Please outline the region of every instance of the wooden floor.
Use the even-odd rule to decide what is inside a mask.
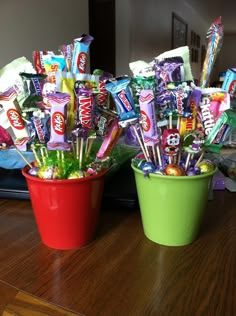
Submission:
[[[23,315],[27,316],[46,315],[129,316],[170,316],[208,315],[217,316],[232,316],[236,314],[236,194],[225,191],[214,191],[214,201],[209,201],[199,237],[192,245],[180,247],[168,247],[159,245],[150,241],[144,236],[139,212],[128,210],[102,210],[96,241],[81,249],[62,251],[51,249],[43,245],[40,240],[34,219],[30,201],[0,199],[0,314],[5,316],[12,315]]]

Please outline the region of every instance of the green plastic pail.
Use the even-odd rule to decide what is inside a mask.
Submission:
[[[130,164],[134,172],[141,215],[144,232],[147,238],[159,244],[171,246],[183,246],[191,243],[197,238],[200,228],[206,204],[208,200],[208,193],[212,178],[217,169],[210,173],[194,176],[168,176],[151,173],[148,177],[144,177],[143,172]]]

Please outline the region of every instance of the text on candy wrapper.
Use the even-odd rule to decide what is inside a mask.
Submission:
[[[7,112],[7,116],[9,120],[11,125],[16,129],[21,130],[24,128],[24,124],[19,113],[14,109],[9,109]]]
[[[203,97],[200,103],[200,106],[202,115],[202,119],[204,126],[205,130],[205,134],[208,135],[212,129],[214,127],[215,123],[213,116],[213,115],[210,111],[210,101],[209,97]]]
[[[53,129],[57,134],[62,135],[64,134],[65,130],[65,119],[63,115],[59,112],[55,112],[52,116],[52,125]]]

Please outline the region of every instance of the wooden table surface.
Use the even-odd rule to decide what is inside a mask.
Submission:
[[[227,315],[232,316],[236,314],[236,194],[225,191],[214,191],[214,199],[208,203],[199,237],[192,245],[178,247],[170,247],[159,245],[144,237],[139,210],[102,210],[96,238],[93,242],[84,248],[63,251],[51,249],[42,244],[37,230],[30,201],[0,199],[0,313],[8,306],[13,306],[18,292],[18,304],[26,294],[53,306],[61,307],[74,313],[91,316],[138,316],[155,315],[159,316],[172,315],[176,316],[201,315]],[[34,314],[37,315],[68,315],[63,313]],[[7,314],[2,315],[35,315],[31,313]]]

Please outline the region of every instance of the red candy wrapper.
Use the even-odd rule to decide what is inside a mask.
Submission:
[[[169,156],[174,156],[178,154],[180,146],[180,135],[178,129],[174,128],[169,128],[171,129],[166,129],[163,131],[162,138],[162,146],[164,154],[165,154]]]

